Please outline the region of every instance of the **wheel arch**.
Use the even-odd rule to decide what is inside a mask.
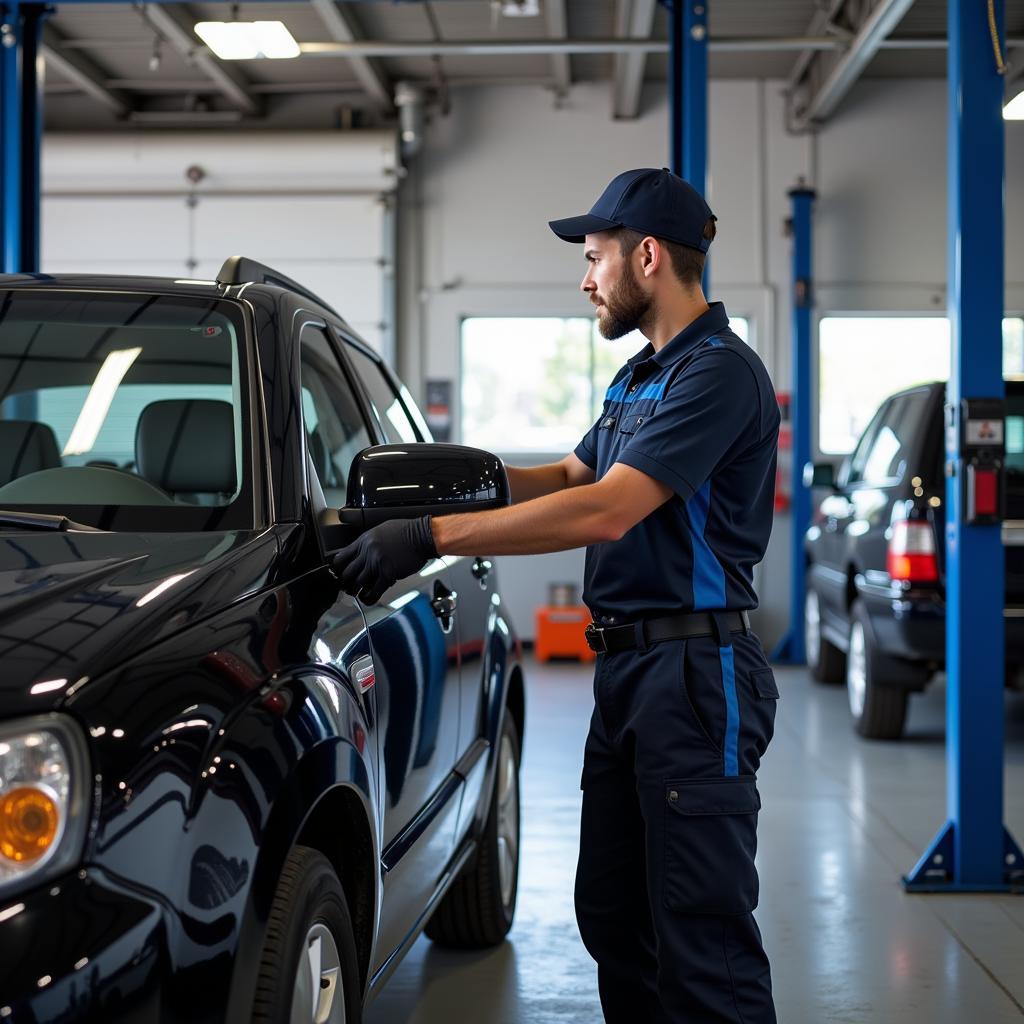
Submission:
[[[267,920],[282,867],[293,847],[298,844],[314,846],[330,860],[341,882],[353,918],[361,975],[365,987],[380,899],[380,882],[374,866],[380,862],[376,836],[373,791],[365,750],[344,736],[333,736],[299,753],[275,794],[258,841],[259,850],[239,928],[239,939],[233,962],[227,1022],[245,1024],[251,1019],[254,977],[259,968]]]

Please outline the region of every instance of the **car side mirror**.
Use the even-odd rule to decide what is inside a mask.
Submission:
[[[834,466],[830,463],[813,464],[808,461],[803,468],[803,486],[809,488],[826,488],[834,491],[837,489],[836,476]]]
[[[481,511],[505,506],[511,503],[510,490],[504,465],[496,455],[476,448],[443,443],[382,444],[365,449],[355,456],[349,473],[345,506],[336,512],[336,523],[345,528],[346,542],[370,527],[391,519]]]

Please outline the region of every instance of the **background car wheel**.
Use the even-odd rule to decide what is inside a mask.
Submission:
[[[351,920],[344,892],[329,860],[316,849],[296,845],[285,862],[271,908],[254,999],[253,1023],[261,1024],[359,1024],[362,1018],[358,962]]]
[[[846,666],[846,654],[823,637],[821,630],[821,610],[819,597],[815,590],[807,583],[804,610],[804,627],[805,649],[807,664],[813,678],[819,682],[838,683],[844,681]]]
[[[442,901],[426,926],[426,934],[440,945],[459,948],[482,948],[496,945],[502,941],[511,927],[514,915],[518,884],[520,833],[519,764],[520,750],[518,733],[512,716],[506,712],[499,741],[494,785],[487,819],[475,858],[469,862]]]
[[[856,731],[867,738],[894,739],[901,737],[904,729],[909,694],[907,687],[899,685],[899,665],[876,649],[872,639],[866,611],[861,601],[855,601],[852,609],[846,679],[850,709]]]

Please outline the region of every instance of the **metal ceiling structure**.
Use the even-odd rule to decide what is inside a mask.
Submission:
[[[579,82],[608,82],[610,116],[629,119],[642,112],[646,84],[663,96],[668,69],[669,14],[658,0],[541,0],[536,17],[508,16],[509,3],[490,0],[304,0],[290,3],[263,0],[246,3],[58,3],[42,42],[47,64],[47,128],[91,130],[123,126],[246,123],[327,127],[340,110],[365,125],[394,117],[394,94],[399,81],[446,99],[450,90],[509,84],[543,86],[562,98]],[[858,77],[945,77],[945,0],[712,0],[708,5],[709,74],[712,78],[749,77],[788,80],[794,122],[807,128],[830,118]],[[281,19],[303,48],[297,60],[222,62],[204,47],[191,28],[199,20],[229,20]],[[1007,0],[1007,24],[1012,46],[1024,38],[1024,0]]]

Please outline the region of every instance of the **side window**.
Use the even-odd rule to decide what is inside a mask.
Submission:
[[[353,457],[372,442],[355,397],[323,330],[307,324],[302,330],[300,337],[300,352],[302,412],[308,450],[328,506],[339,507],[345,504],[347,478]]]
[[[850,458],[849,468],[845,482],[847,485],[861,482],[863,478],[864,468],[881,421],[883,420],[888,408],[889,403],[885,402],[876,413],[858,441]]]
[[[352,345],[346,345],[345,350],[367,390],[374,412],[388,443],[414,443],[421,438],[402,402],[377,362]]]
[[[921,418],[927,408],[928,392],[918,391],[897,397],[891,401],[872,441],[863,466],[862,481],[867,484],[877,486],[891,485],[902,479]]]

